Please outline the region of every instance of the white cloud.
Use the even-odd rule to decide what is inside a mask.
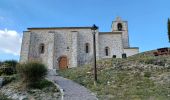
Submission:
[[[19,55],[20,53],[21,43],[22,37],[21,39],[22,36],[14,30],[10,30],[4,29],[6,30],[0,30],[0,52],[2,53],[6,53],[15,55]]]

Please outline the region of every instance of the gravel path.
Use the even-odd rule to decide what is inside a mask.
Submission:
[[[50,71],[48,77],[48,79],[52,81],[57,84],[60,88],[61,90],[62,88],[64,93],[63,100],[98,100],[95,95],[92,94],[89,90],[82,86],[68,79],[64,78],[60,76],[56,76],[58,75],[53,71]]]

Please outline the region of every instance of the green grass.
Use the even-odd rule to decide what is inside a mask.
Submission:
[[[33,83],[35,84],[31,84],[30,88],[39,89],[47,88],[48,87],[52,87],[50,86],[55,87],[55,85],[51,82],[45,79],[44,79],[36,82]]]
[[[87,65],[83,67],[73,68],[66,70],[62,70],[58,72],[59,74],[76,82],[84,86],[89,89],[93,92],[96,93],[98,98],[102,100],[108,100],[112,99],[117,100],[170,100],[170,70],[166,68],[164,69],[149,69],[151,70],[145,69],[138,69],[139,65],[137,68],[127,69],[122,67],[133,65],[135,63],[143,64],[147,65],[149,61],[149,64],[154,65],[164,66],[164,64],[169,62],[169,57],[156,57],[144,55],[136,55],[133,57],[131,57],[127,59],[113,59],[115,60],[107,59],[102,61],[98,61],[97,68],[98,66],[98,80],[96,86],[92,83],[94,83],[93,74],[93,69],[91,65],[87,66]],[[113,65],[118,66],[123,68],[118,68],[113,67]],[[161,64],[158,63],[158,59],[161,63]],[[163,59],[164,62],[161,62],[162,60]],[[150,59],[151,60],[146,60],[146,59]],[[164,60],[165,58],[166,60],[165,62]]]

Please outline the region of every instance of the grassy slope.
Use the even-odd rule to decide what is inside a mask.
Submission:
[[[87,65],[83,67],[74,68],[66,70],[60,71],[59,70],[59,74],[65,77],[73,80],[80,84],[81,84],[97,94],[98,98],[102,100],[114,99],[117,100],[169,100],[170,98],[170,69],[166,68],[162,69],[142,69],[141,66],[149,65],[150,66],[156,66],[160,67],[165,66],[165,62],[168,65],[170,61],[170,57],[169,56],[159,57],[154,57],[151,52],[145,52],[147,53],[142,53],[134,56],[127,59],[109,59],[100,61],[99,60],[97,65],[98,69],[98,81],[96,86],[93,85],[93,69],[91,65]],[[129,66],[134,66],[131,68],[126,68]]]

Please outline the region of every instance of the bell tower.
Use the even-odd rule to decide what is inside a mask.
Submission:
[[[112,27],[111,31],[114,32],[122,32],[123,48],[124,47],[125,48],[129,48],[130,46],[129,47],[129,42],[128,29],[128,25],[127,21],[121,21],[123,20],[119,17],[117,17],[115,21],[112,22],[112,26],[110,27]]]

